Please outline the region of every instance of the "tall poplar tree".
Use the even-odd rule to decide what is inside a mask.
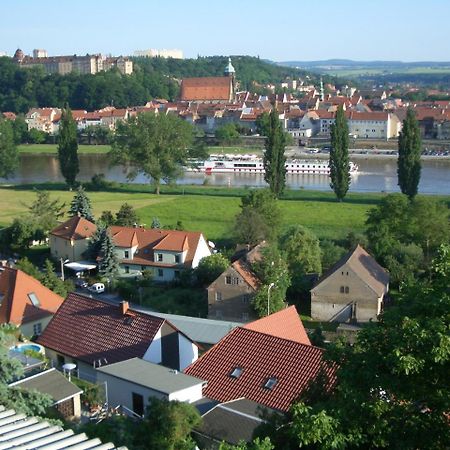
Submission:
[[[283,131],[281,125],[276,108],[274,107],[270,113],[269,118],[263,163],[265,171],[264,179],[269,185],[271,191],[277,198],[283,193],[286,181],[286,170],[285,163],[286,159],[284,155],[286,139]]]
[[[77,138],[77,128],[70,109],[66,106],[62,111],[61,122],[60,120],[58,143],[58,158],[61,172],[71,190],[73,186],[74,186],[79,169],[78,149]]]
[[[398,139],[398,160],[397,164],[398,184],[402,193],[407,195],[411,200],[417,194],[421,171],[421,164],[420,160],[421,152],[421,140],[419,126],[413,110],[409,108],[405,119],[403,122],[403,126]]]
[[[329,162],[331,180],[330,185],[339,201],[342,201],[348,192],[350,185],[350,165],[348,149],[349,145],[349,133],[348,124],[344,114],[343,106],[340,106],[337,112],[335,122],[331,127],[331,148]]]
[[[10,121],[4,119],[0,119],[0,178],[8,178],[11,174],[12,176],[19,163],[18,151],[14,141],[14,133],[13,128]]]

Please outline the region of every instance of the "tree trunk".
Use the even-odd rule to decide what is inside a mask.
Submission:
[[[155,193],[156,195],[160,195],[160,186],[161,185],[157,184],[155,186]]]

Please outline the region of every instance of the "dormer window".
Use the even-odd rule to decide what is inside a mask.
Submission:
[[[163,260],[163,254],[157,254],[157,260],[158,262],[162,262]]]
[[[277,378],[273,377],[270,377],[266,382],[264,386],[265,388],[269,390],[273,390],[273,389],[277,383],[278,382]]]
[[[230,372],[230,377],[235,378],[239,378],[243,371],[243,368],[239,367],[235,367],[231,373]]]
[[[175,263],[177,263],[177,264],[181,262],[181,260],[180,255],[176,254],[178,255],[175,255]]]

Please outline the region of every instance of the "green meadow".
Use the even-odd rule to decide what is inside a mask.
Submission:
[[[22,144],[17,146],[20,153],[32,153],[53,154],[57,154],[57,144]],[[96,154],[101,153],[107,153],[111,149],[110,145],[78,145],[78,153]]]

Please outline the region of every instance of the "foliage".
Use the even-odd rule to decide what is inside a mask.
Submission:
[[[192,405],[183,402],[162,400],[150,397],[142,427],[147,431],[138,436],[139,441],[143,444],[143,448],[166,450],[183,450],[194,449],[195,445],[190,436],[191,430],[200,424],[201,418],[196,408]]]
[[[227,269],[230,263],[228,259],[220,253],[216,253],[209,256],[201,259],[197,267],[194,272],[197,282],[201,286],[206,286],[213,282],[217,277]]]
[[[286,292],[291,283],[290,277],[287,264],[283,256],[276,246],[268,246],[261,249],[262,258],[254,263],[252,267],[262,284],[252,299],[252,306],[259,317],[267,316],[268,308],[270,313],[277,312],[285,307]]]
[[[105,210],[107,211],[103,211],[99,218],[97,222],[102,225],[108,227],[115,224],[115,220],[114,216],[110,210]]]
[[[101,221],[98,225],[96,230],[91,237],[88,242],[86,251],[84,252],[83,256],[90,261],[97,261],[98,258],[100,258],[102,244],[106,238],[107,228],[106,224]]]
[[[80,185],[77,190],[71,202],[69,213],[71,217],[79,215],[79,216],[83,217],[89,221],[94,223],[94,218],[92,212],[91,202],[85,191],[81,185]]]
[[[220,145],[236,145],[239,143],[240,135],[235,124],[230,122],[221,126],[216,129],[215,134],[216,139],[218,140]]]
[[[98,270],[99,274],[109,280],[115,277],[119,268],[119,262],[115,250],[115,245],[112,236],[107,228],[106,231],[103,235],[100,248],[100,260],[98,264]]]
[[[5,119],[0,119],[0,178],[7,178],[12,175],[13,175],[19,163],[18,152],[14,138],[14,131],[10,121]]]
[[[328,358],[341,364],[337,374],[337,383],[334,393],[327,398],[294,405],[284,426],[278,428],[278,440],[282,435],[287,448],[311,445],[319,449],[353,448],[440,449],[450,447],[450,436],[448,432],[448,413],[450,406],[450,385],[448,375],[450,368],[450,342],[449,338],[450,318],[450,297],[448,288],[450,280],[450,247],[442,246],[432,266],[432,280],[410,283],[402,292],[395,305],[385,311],[379,323],[371,323],[359,333],[353,346],[339,344],[332,346],[328,352]]]
[[[412,109],[408,108],[407,114],[398,138],[398,163],[397,161],[398,185],[400,186],[401,192],[411,198],[417,195],[421,172],[421,164],[420,160],[422,147],[418,122]]]
[[[139,222],[139,218],[133,206],[127,203],[123,203],[120,208],[116,215],[115,225],[123,226],[128,227],[136,226]]]
[[[38,267],[33,264],[27,257],[24,257],[17,261],[16,266],[17,269],[21,270],[27,274],[38,280],[40,280],[42,276],[42,272],[38,269]]]
[[[389,270],[394,281],[400,281],[406,272],[410,272],[411,276],[416,276],[428,268],[432,258],[436,256],[439,246],[444,243],[448,243],[450,239],[449,212],[447,205],[429,197],[417,197],[410,201],[403,194],[393,194],[385,197],[377,207],[370,210],[367,219],[367,235],[371,249],[377,261]]]
[[[243,442],[236,445],[232,445],[222,442],[219,447],[219,450],[272,450],[275,448],[268,437],[263,438],[265,439],[256,438],[252,442],[248,443]]]
[[[276,199],[270,190],[266,189],[253,190],[246,196],[241,199],[241,212],[236,216],[235,231],[238,242],[254,245],[264,240],[273,241],[276,237],[280,228],[281,218],[281,213]]]
[[[278,115],[276,108],[273,108],[269,116],[268,129],[266,130],[267,134],[267,138],[265,144],[265,149],[263,161],[265,170],[264,179],[269,185],[271,191],[277,198],[283,193],[286,182],[286,169],[285,165],[286,159],[284,155],[286,141]]]
[[[329,239],[324,239],[320,241],[322,271],[324,272],[334,265],[345,253],[346,249]]]
[[[313,333],[310,336],[310,340],[312,345],[323,348],[325,344],[325,339],[321,327],[316,327],[318,328],[315,328]]]
[[[330,186],[333,190],[338,200],[342,201],[346,195],[350,185],[350,166],[348,150],[349,144],[349,133],[348,124],[344,114],[343,107],[340,105],[336,114],[335,122],[331,127],[331,148],[329,161],[330,173],[330,177],[331,181]]]
[[[65,203],[60,203],[58,199],[50,200],[50,195],[48,191],[42,191],[35,189],[36,197],[35,201],[30,205],[28,207],[29,214],[35,223],[37,228],[41,230],[42,234],[46,237],[51,230],[57,225],[58,221],[64,214],[63,210],[65,206]]]
[[[42,284],[57,294],[64,298],[67,296],[69,290],[73,290],[73,284],[67,280],[63,281],[57,276],[54,270],[54,267],[51,261],[47,259],[44,265],[44,272],[39,279]]]
[[[18,250],[23,250],[29,248],[33,239],[34,239],[36,230],[35,223],[28,218],[15,218],[12,223],[11,226],[6,229],[2,235],[3,246]]]
[[[152,230],[153,229],[159,229],[161,228],[161,224],[158,217],[153,217],[151,225]]]
[[[125,122],[120,122],[117,126],[116,136],[110,154],[111,159],[113,164],[123,164],[130,169],[128,175],[131,180],[141,173],[151,178],[158,195],[162,180],[169,182],[174,180],[193,152],[193,145],[194,129],[190,124],[174,115],[169,115],[150,113],[141,113]]]
[[[78,148],[76,127],[77,128],[70,109],[66,107],[62,111],[61,120],[60,120],[58,140],[58,158],[61,172],[69,187],[72,188],[75,184],[76,178],[79,171]]]

